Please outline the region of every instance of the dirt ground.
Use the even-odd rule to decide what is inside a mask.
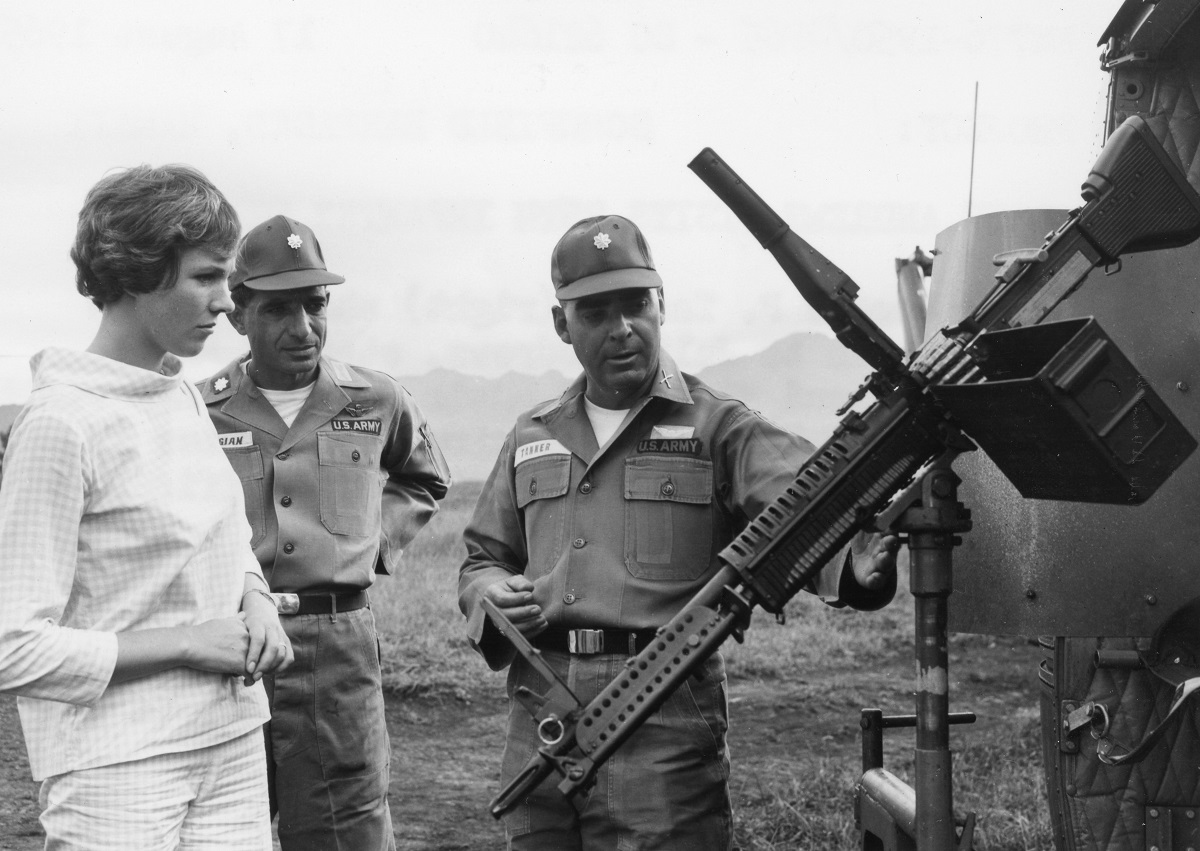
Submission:
[[[487,812],[487,803],[498,790],[496,778],[506,709],[502,693],[465,698],[390,699],[388,713],[393,748],[392,809],[399,851],[479,851],[503,847],[503,832]],[[882,708],[889,714],[912,713],[913,661],[906,652],[897,652],[893,660],[869,669],[815,671],[805,679],[782,682],[732,682],[730,693],[735,806],[739,783],[760,760],[793,759],[799,772],[813,759],[844,759],[853,765],[860,761],[859,710],[867,705]],[[951,710],[976,712],[983,726],[1019,709],[1037,707],[1036,649],[1020,639],[1005,639],[992,643],[974,636],[961,649],[951,648]],[[13,697],[0,696],[0,851],[33,851],[43,846],[37,818],[37,788],[30,777]],[[886,752],[895,753],[906,745],[894,740]]]

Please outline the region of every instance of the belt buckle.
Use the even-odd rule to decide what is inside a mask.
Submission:
[[[275,600],[278,613],[282,615],[293,615],[298,614],[300,607],[300,599],[298,594],[294,593],[274,593],[271,595]]]
[[[576,629],[568,631],[568,649],[570,653],[578,655],[592,655],[604,652],[604,635],[603,630],[595,629]]]

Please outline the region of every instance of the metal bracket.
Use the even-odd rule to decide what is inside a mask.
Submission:
[[[1016,249],[998,253],[993,256],[993,265],[1001,267],[994,275],[997,280],[1006,283],[1012,282],[1025,267],[1033,263],[1043,263],[1048,259],[1049,255],[1047,250],[1043,247],[1036,248]]]
[[[1149,52],[1145,50],[1138,50],[1123,54],[1109,60],[1106,55],[1102,65],[1102,70],[1111,70],[1119,66],[1134,63],[1143,63],[1149,61],[1150,57]]]
[[[1062,723],[1065,735],[1070,736],[1085,728],[1091,728],[1093,737],[1098,739],[1107,734],[1111,722],[1108,707],[1090,700],[1081,705],[1068,711],[1066,716]]]

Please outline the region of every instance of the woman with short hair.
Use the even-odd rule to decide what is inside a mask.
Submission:
[[[32,358],[33,391],[10,432],[0,491],[0,688],[16,695],[34,779],[42,781],[40,800],[48,849],[270,849],[271,840],[261,725],[269,718],[260,676],[291,664],[292,652],[252,551],[239,481],[223,456],[202,400],[180,373],[180,358],[199,354],[221,315],[232,309],[227,286],[241,225],[231,204],[202,174],[186,166],[139,167],[106,176],[85,197],[72,250],[77,288],[100,308],[100,327],[85,352],[49,347]]]

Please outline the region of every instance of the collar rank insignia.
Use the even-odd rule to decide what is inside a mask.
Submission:
[[[375,406],[371,405],[365,405],[361,403],[351,403],[343,409],[344,413],[349,416],[355,418],[360,418],[371,412]]]
[[[665,369],[662,369],[661,372],[662,378],[660,379],[660,383],[664,384],[668,389],[672,389],[671,381],[675,376],[672,374],[665,373]]]
[[[227,377],[221,376],[213,381],[213,388],[214,392],[221,393],[227,388],[228,388],[230,383]]]
[[[287,245],[294,250],[298,250],[303,244],[303,241],[297,234],[293,233],[287,237]]]
[[[611,238],[606,233],[600,232],[593,239],[594,246],[600,250],[605,250],[611,243]]]

